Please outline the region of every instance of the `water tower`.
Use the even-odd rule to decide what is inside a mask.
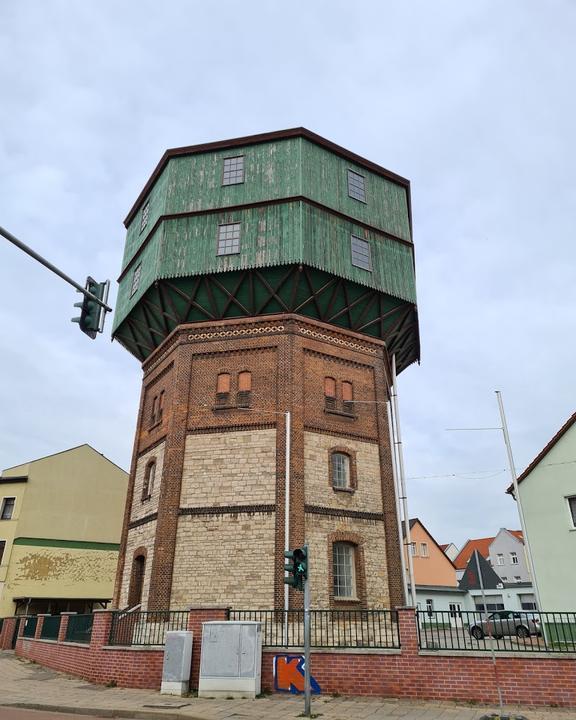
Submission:
[[[167,150],[126,218],[127,236],[112,336],[142,363],[143,379],[115,600],[120,607],[138,604],[152,610],[211,604],[245,608],[283,607],[285,523],[288,518],[290,547],[309,541],[314,577],[312,598],[315,608],[390,608],[403,603],[402,568],[386,408],[394,354],[398,373],[419,358],[409,181],[303,128]],[[292,418],[287,448],[286,413]],[[295,592],[289,602],[297,607],[301,597]]]

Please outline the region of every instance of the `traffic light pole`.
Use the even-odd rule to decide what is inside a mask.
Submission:
[[[304,582],[304,639],[305,661],[305,704],[304,715],[311,718],[311,679],[310,656],[310,647],[311,643],[310,632],[311,628],[310,617],[310,557],[308,551],[308,546],[306,543],[304,546],[308,560],[307,576]]]
[[[73,286],[76,290],[100,305],[107,312],[111,312],[112,308],[106,304],[106,302],[91,293],[84,287],[77,283],[58,268],[44,258],[22,242],[4,228],[0,227],[0,234],[5,238],[45,267]]]

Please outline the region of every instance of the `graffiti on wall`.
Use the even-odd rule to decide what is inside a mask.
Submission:
[[[281,692],[289,692],[295,694],[304,693],[305,659],[303,655],[275,655],[273,661],[274,685],[275,690]],[[317,681],[311,675],[311,690],[313,694],[321,694],[321,689]]]

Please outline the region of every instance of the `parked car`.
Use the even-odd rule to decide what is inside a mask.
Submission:
[[[499,639],[505,636],[516,636],[519,638],[525,638],[540,635],[540,622],[538,618],[524,613],[509,611],[498,611],[492,613],[486,618],[470,624],[469,629],[470,635],[477,640],[482,640],[484,637],[489,635],[496,639]]]

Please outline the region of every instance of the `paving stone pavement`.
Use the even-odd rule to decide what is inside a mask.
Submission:
[[[107,717],[141,718],[147,720],[162,718],[169,720],[241,720],[291,720],[303,714],[303,698],[298,696],[274,695],[255,700],[213,700],[194,698],[175,698],[161,695],[155,691],[104,687],[50,670],[16,657],[11,651],[0,651],[0,705],[69,712]],[[321,696],[313,699],[312,712],[323,720],[479,720],[484,715],[498,712],[496,707],[403,700]],[[508,707],[504,710],[513,718],[521,714],[530,720],[576,720],[576,709]],[[3,712],[0,706],[0,720]]]

